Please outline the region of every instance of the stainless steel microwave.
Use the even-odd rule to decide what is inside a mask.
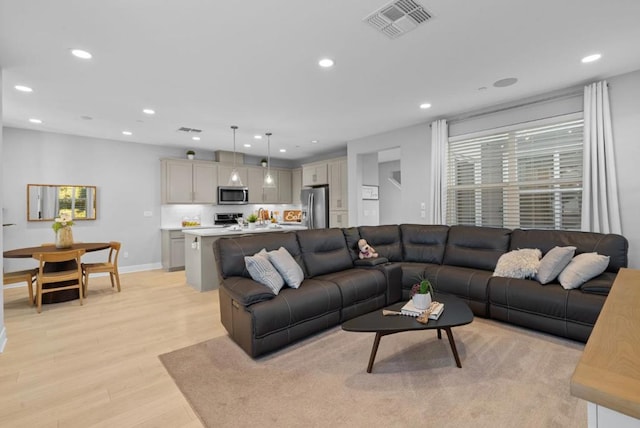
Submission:
[[[218,186],[218,205],[233,205],[248,204],[248,187],[236,186]]]

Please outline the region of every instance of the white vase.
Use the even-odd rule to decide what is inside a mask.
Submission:
[[[188,154],[187,157],[189,160],[193,160],[194,159],[194,155],[192,154]]]
[[[57,230],[56,233],[55,246],[60,249],[67,248],[71,248],[73,244],[73,237],[72,230],[70,226],[64,226]]]
[[[249,222],[248,225],[248,229],[255,229],[256,227],[256,223],[254,222]]]
[[[432,301],[430,293],[424,294],[420,294],[416,293],[412,298],[413,303],[416,308],[421,310],[426,309],[429,307]]]

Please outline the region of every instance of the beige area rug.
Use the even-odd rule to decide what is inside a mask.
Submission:
[[[382,338],[372,374],[365,373],[374,334],[346,332],[337,327],[267,356],[252,361],[227,335],[159,356],[161,360],[206,427],[428,427],[586,427],[587,403],[569,395],[569,381],[583,349],[582,344],[483,319],[476,319],[472,324],[453,329],[463,369],[456,367],[446,336],[438,340],[434,331],[400,333]]]

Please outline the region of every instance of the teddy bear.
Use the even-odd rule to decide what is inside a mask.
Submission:
[[[359,253],[359,257],[360,259],[369,258],[374,258],[378,257],[378,254],[373,247],[370,246],[365,239],[361,239],[358,241]]]

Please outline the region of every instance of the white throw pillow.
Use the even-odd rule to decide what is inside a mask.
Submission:
[[[269,260],[273,265],[282,277],[287,285],[293,288],[299,288],[304,278],[304,274],[301,267],[284,247],[280,247],[279,249],[268,252],[268,256]]]
[[[516,278],[532,278],[536,273],[540,263],[541,251],[538,249],[519,249],[503,254],[498,261],[493,276]]]
[[[265,249],[253,256],[245,256],[244,258],[246,267],[252,279],[268,287],[276,296],[284,285],[284,280],[269,260]]]
[[[560,247],[556,246],[544,255],[541,261],[535,278],[542,284],[546,284],[556,279],[558,276],[569,263],[572,259],[577,248],[573,246]]]
[[[587,281],[599,275],[605,271],[608,266],[610,257],[594,253],[585,253],[575,256],[558,277],[560,284],[566,289],[573,289],[579,287]]]

